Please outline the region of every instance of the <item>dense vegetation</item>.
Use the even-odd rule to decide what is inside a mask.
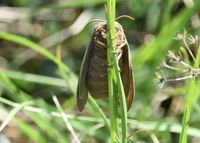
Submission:
[[[91,97],[82,113],[78,111],[75,98],[79,71],[85,50],[89,44],[92,34],[94,23],[86,24],[93,19],[106,19],[105,5],[105,0],[42,0],[38,1],[30,0],[0,0],[0,75],[0,142],[6,142],[6,138],[13,143],[26,143],[30,142],[41,143],[93,142],[92,143],[110,142],[110,131],[107,123],[103,117],[104,113],[109,120],[109,105],[108,100],[97,100],[98,105]],[[199,46],[200,18],[200,2],[191,0],[142,0],[138,1],[134,0],[118,0],[116,6],[116,17],[122,15],[127,15],[134,17],[134,21],[127,19],[121,19],[118,21],[122,24],[130,47],[134,72],[135,86],[136,95],[132,107],[128,113],[128,142],[149,143],[187,143],[196,143],[200,142],[200,120],[198,78],[200,74],[199,66],[200,58]]]

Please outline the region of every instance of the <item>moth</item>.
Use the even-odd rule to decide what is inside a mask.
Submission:
[[[88,95],[89,92],[91,96],[96,99],[104,98],[108,98],[108,77],[107,70],[109,66],[107,62],[107,26],[106,21],[100,21],[95,27],[93,31],[93,33],[90,44],[86,50],[81,67],[77,89],[77,96],[76,94],[78,108],[80,112],[81,111],[83,110],[87,101]],[[129,46],[127,42],[126,37],[124,33],[123,28],[120,23],[116,22],[115,23],[115,37],[116,43],[115,52],[118,62],[120,68],[120,72],[126,97],[127,109],[129,110],[131,106],[135,92],[134,94],[134,83],[132,71],[132,67],[130,53]]]

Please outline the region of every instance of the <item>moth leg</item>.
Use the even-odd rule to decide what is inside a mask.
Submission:
[[[117,55],[117,59],[119,62],[119,60],[122,56],[122,49],[126,44],[128,42],[125,41],[123,42],[119,45],[117,47],[116,51],[115,51]]]
[[[105,43],[104,43],[99,40],[98,41],[96,37],[95,36],[94,40],[96,43],[105,48],[107,47]]]
[[[118,46],[116,47],[120,49],[124,47],[127,43],[128,42],[124,42],[122,43]]]
[[[116,57],[117,61],[119,61],[122,56],[122,52],[120,52]]]
[[[122,56],[122,51],[119,47],[119,49],[114,50],[116,51],[112,51],[116,56],[118,62],[119,60]]]

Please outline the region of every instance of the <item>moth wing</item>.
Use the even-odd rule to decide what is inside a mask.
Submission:
[[[94,39],[93,37],[90,43],[88,48],[87,48],[85,53],[84,56],[80,71],[78,84],[77,91],[77,96],[76,94],[77,99],[77,103],[79,111],[82,111],[84,108],[87,101],[88,95],[88,89],[86,81],[87,81],[87,73],[90,59],[93,51],[94,43]]]
[[[126,97],[127,109],[128,110],[129,110],[132,104],[135,93],[134,86],[134,80],[132,70],[132,64],[130,54],[129,47],[127,43],[122,49],[123,49],[122,58],[122,63],[121,72],[122,80],[123,84]]]

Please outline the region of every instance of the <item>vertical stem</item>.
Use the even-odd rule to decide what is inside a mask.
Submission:
[[[187,133],[189,125],[189,123],[193,107],[193,105],[197,102],[198,98],[198,94],[197,89],[199,88],[198,86],[198,82],[197,82],[193,80],[191,81],[190,82],[188,88],[188,92],[186,97],[185,104],[183,119],[182,124],[182,129],[181,134],[179,139],[179,143],[187,143]],[[200,58],[200,47],[199,45],[197,54],[194,65],[195,68],[199,68]]]
[[[114,24],[115,26],[115,0],[107,0],[107,29],[110,29],[108,30],[107,45],[108,45],[107,52],[107,59],[108,65],[113,65],[113,57],[112,53],[115,46],[115,39],[114,37],[115,33],[115,29]],[[111,142],[114,143],[116,142],[117,134],[118,133],[117,128],[117,124],[116,105],[114,100],[115,100],[114,94],[113,89],[114,91],[114,70],[112,66],[108,66],[108,81],[109,99],[109,111],[110,115],[111,133]]]
[[[108,65],[110,65],[112,66],[108,68],[108,78],[109,98],[109,107],[111,122],[111,129],[112,127],[111,135],[112,141],[117,137],[117,133],[119,133],[118,129],[117,116],[117,104],[115,100],[116,99],[117,99],[116,94],[114,94],[113,89],[118,91],[119,99],[121,107],[121,135],[122,143],[126,143],[127,141],[127,109],[125,95],[123,86],[120,73],[120,69],[115,55],[113,51],[115,50],[116,43],[115,40],[115,11],[116,1],[114,0],[107,0],[107,22],[108,28],[107,26],[108,31],[108,35],[107,44],[108,42],[107,57]]]
[[[195,82],[193,79],[191,82],[190,80],[188,91],[185,102],[184,115],[183,114],[182,129],[181,134],[179,139],[179,143],[187,143],[187,135],[189,124],[191,114],[193,106],[194,102],[195,104],[195,100],[194,98],[196,95],[196,90],[195,92],[196,87]],[[195,96],[193,97],[190,96]]]

